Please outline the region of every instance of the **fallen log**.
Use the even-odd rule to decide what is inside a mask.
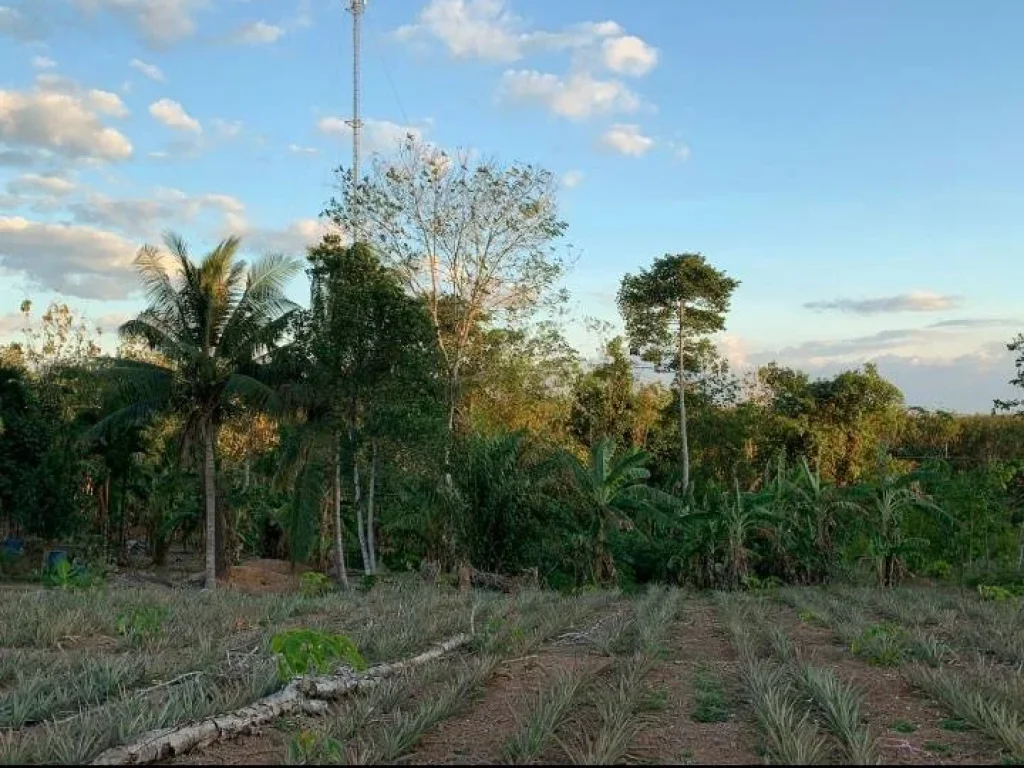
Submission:
[[[327,701],[337,699],[365,687],[372,687],[382,680],[434,660],[468,643],[472,637],[460,634],[414,657],[403,661],[375,666],[362,673],[356,673],[346,667],[329,676],[297,678],[280,691],[231,713],[204,719],[196,723],[146,733],[134,743],[106,750],[92,761],[91,765],[117,765],[146,764],[170,758],[218,741],[242,735],[283,716],[300,710],[312,714],[325,714],[328,708]]]

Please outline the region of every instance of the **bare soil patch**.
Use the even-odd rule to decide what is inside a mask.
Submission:
[[[839,676],[857,686],[864,694],[863,715],[877,737],[883,764],[998,764],[999,747],[977,731],[954,731],[941,728],[940,722],[952,716],[906,682],[898,668],[875,666],[850,655],[830,629],[809,625],[801,621],[790,607],[781,607],[778,616],[783,626],[806,661],[832,669]],[[903,733],[892,729],[893,723],[899,720],[917,727],[913,732]]]
[[[648,679],[653,691],[664,689],[667,693],[667,708],[650,716],[650,722],[636,739],[629,753],[639,760],[656,763],[747,764],[764,762],[756,753],[758,737],[749,713],[738,705],[736,655],[711,606],[703,599],[686,602],[682,615],[670,635],[671,659],[654,670]],[[729,720],[717,723],[696,722],[692,716],[695,706],[694,676],[701,670],[722,679],[733,710]]]

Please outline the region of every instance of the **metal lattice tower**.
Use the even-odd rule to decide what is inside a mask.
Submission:
[[[352,38],[353,50],[353,104],[352,119],[346,122],[351,126],[353,139],[352,176],[353,185],[358,183],[360,176],[360,160],[361,138],[363,123],[360,116],[361,100],[361,19],[366,7],[367,0],[349,0],[349,10],[353,17]]]

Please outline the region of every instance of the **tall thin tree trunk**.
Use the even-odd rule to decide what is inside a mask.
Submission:
[[[354,415],[348,429],[348,433],[352,457],[353,500],[357,519],[357,532],[362,559],[364,573],[368,574],[371,572],[364,524],[361,485],[358,460],[358,454],[355,436],[354,421]]]
[[[366,529],[367,547],[371,572],[377,572],[377,563],[375,547],[374,521],[375,511],[375,490],[379,460],[378,442],[375,437],[371,442],[371,458],[370,473],[367,497],[367,512]]]
[[[333,518],[335,539],[337,574],[340,583],[347,590],[349,586],[345,562],[341,518],[341,469],[340,434],[333,432],[334,452],[333,501]]]
[[[677,383],[679,399],[679,417],[681,448],[680,458],[681,462],[681,489],[684,494],[689,488],[689,456],[685,399],[684,352],[684,336],[685,306],[680,300],[678,313]]]
[[[217,517],[215,483],[215,469],[214,438],[212,424],[206,428],[204,436],[204,469],[203,473],[205,502],[206,524],[205,583],[207,589],[215,589],[217,581],[216,576],[216,529]]]

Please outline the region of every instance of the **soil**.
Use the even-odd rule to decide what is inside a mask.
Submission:
[[[635,759],[653,763],[747,764],[764,762],[756,753],[758,739],[752,715],[739,705],[738,664],[735,653],[711,606],[701,599],[686,602],[682,616],[670,637],[671,660],[654,670],[648,680],[653,690],[664,689],[667,693],[667,708],[651,715],[651,724],[641,732],[629,752]],[[728,720],[718,723],[703,723],[695,721],[692,716],[695,706],[694,676],[700,670],[723,681],[732,711]]]
[[[506,739],[520,727],[519,720],[556,672],[561,669],[570,670],[582,667],[597,674],[612,663],[611,659],[590,652],[580,646],[554,646],[522,659],[507,660],[498,666],[482,696],[467,712],[446,721],[425,735],[415,751],[401,762],[412,764],[495,764],[502,761],[501,751]]]
[[[941,721],[952,716],[907,683],[898,668],[874,666],[849,654],[831,630],[803,623],[791,608],[780,607],[779,620],[806,661],[832,669],[837,675],[855,685],[864,695],[863,716],[874,734],[879,737],[879,749],[883,764],[991,764],[999,762],[999,746],[975,731],[949,731],[938,726]],[[899,719],[918,727],[911,733],[903,733],[892,730],[891,725]]]

